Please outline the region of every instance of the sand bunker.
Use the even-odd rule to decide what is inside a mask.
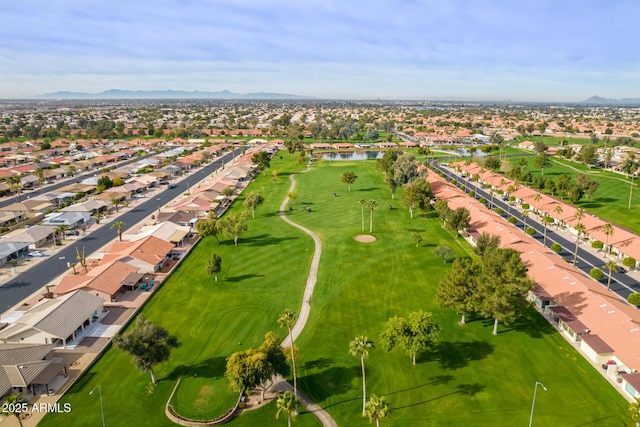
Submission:
[[[354,235],[354,240],[358,242],[365,243],[370,243],[375,241],[377,239],[373,236],[369,235],[356,235],[355,237]]]

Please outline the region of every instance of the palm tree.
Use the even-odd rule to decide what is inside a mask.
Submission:
[[[557,205],[554,209],[554,213],[555,213],[559,216],[563,213],[563,209],[561,205]],[[558,220],[557,224],[556,222],[557,227],[555,228],[558,228],[559,224],[563,223],[562,222],[560,218],[557,218]]]
[[[289,335],[290,341],[291,356],[293,375],[294,396],[297,397],[297,378],[294,347],[292,331],[292,327],[297,320],[297,314],[291,310],[287,308],[280,315],[277,321],[280,327],[287,327]]]
[[[585,214],[585,210],[581,208],[579,208],[575,213],[573,217],[573,219],[578,221],[579,222],[584,218]]]
[[[581,237],[584,232],[586,232],[586,228],[583,224],[579,222],[573,227],[576,231],[576,241],[574,254],[573,265],[575,266],[577,262],[577,257],[578,247],[580,240]]]
[[[515,187],[512,185],[511,185],[507,187],[507,191],[509,195],[509,199],[511,197],[511,193],[515,191]],[[508,210],[508,214],[510,214],[511,201],[507,200]]]
[[[608,260],[604,267],[609,270],[607,286],[607,290],[610,290],[610,285],[612,276],[612,272],[615,270],[616,272],[618,268],[618,264],[613,260]]]
[[[60,235],[61,239],[61,241],[64,241],[64,234],[69,228],[67,225],[63,224],[61,224],[54,229],[54,234],[57,233]],[[54,235],[54,239],[55,241],[55,237]]]
[[[122,241],[122,229],[125,225],[125,223],[121,221],[117,221],[117,222],[113,224],[110,228],[112,229],[116,229],[118,233],[119,241]]]
[[[279,394],[276,399],[276,405],[278,409],[276,413],[276,419],[278,419],[281,412],[284,411],[287,413],[288,427],[291,427],[292,418],[296,415],[297,408],[298,402],[295,397],[292,393],[287,391]]]
[[[630,404],[627,411],[632,420],[633,421],[637,423],[640,419],[640,398],[636,397],[634,402]]]
[[[548,215],[545,215],[542,219],[541,221],[544,227],[543,247],[544,246],[546,246],[547,230],[547,226],[555,222],[554,218]]]
[[[526,222],[529,215],[530,211],[529,209],[524,209],[521,213],[521,214],[523,218],[524,228],[526,232],[527,223]]]
[[[372,232],[373,226],[373,212],[378,203],[374,200],[370,200],[366,202],[368,207],[369,207],[370,213],[370,233]]]
[[[349,353],[354,356],[360,356],[362,373],[363,385],[363,416],[365,415],[366,407],[366,384],[365,365],[364,360],[368,357],[369,349],[375,348],[374,342],[365,336],[356,336],[354,340],[349,343]]]
[[[113,198],[115,199],[111,199],[111,202],[114,207],[115,205],[116,211],[117,213],[118,211],[118,207],[121,202],[122,201],[118,198]]]
[[[537,202],[537,210],[539,213],[540,209],[540,201],[542,200],[542,196],[540,193],[536,193],[533,197],[533,199],[536,203]]]
[[[363,199],[361,199],[358,201],[361,206],[362,214],[362,231],[363,233],[365,229],[364,220],[364,207],[367,202]]]
[[[606,235],[605,250],[608,245],[608,241],[610,236],[614,234],[615,230],[610,222],[606,224],[601,227],[601,229],[602,233]],[[611,251],[611,247],[610,246],[608,250],[606,250],[607,253]]]
[[[20,417],[22,413],[27,412],[21,410],[27,406],[29,401],[20,395],[15,394],[13,395],[9,395],[4,398],[4,403],[0,410],[0,417],[5,417],[9,415],[14,415],[18,421],[18,422],[21,427],[23,426],[22,421]]]
[[[21,193],[21,180],[19,176],[17,175],[13,175],[8,178],[9,186],[11,192],[15,191],[16,193],[16,199],[19,204],[21,201],[20,195]]]
[[[366,405],[366,414],[369,418],[370,422],[376,419],[376,426],[380,427],[380,420],[387,417],[391,415],[392,412],[384,396],[379,396],[373,395]]]

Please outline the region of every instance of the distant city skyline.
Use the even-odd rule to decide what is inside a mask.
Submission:
[[[329,99],[442,99],[576,102],[597,95],[608,98],[640,98],[640,57],[637,53],[635,32],[640,3],[633,1],[555,1],[551,0],[419,1],[309,1],[225,0],[213,2],[168,0],[117,2],[111,1],[9,0],[0,3],[0,98],[31,98],[41,94],[60,91],[99,93],[108,89],[258,92],[274,92]]]

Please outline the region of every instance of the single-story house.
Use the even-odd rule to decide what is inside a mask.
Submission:
[[[91,215],[87,212],[56,212],[46,216],[44,221],[43,221],[42,225],[48,225],[55,226],[66,225],[68,228],[73,229],[86,223],[90,220]]]
[[[60,210],[63,212],[84,212],[93,215],[98,212],[103,212],[108,211],[109,205],[106,201],[98,200],[89,200],[84,202],[73,204]]]
[[[27,229],[23,229],[15,230],[7,234],[2,237],[2,242],[28,243],[28,248],[31,250],[36,249],[48,243],[49,242],[53,242],[55,226],[39,226],[32,226]]]
[[[15,321],[0,331],[0,343],[26,343],[62,345],[65,349],[68,340],[75,339],[78,328],[84,331],[84,326],[93,323],[98,317],[103,308],[104,299],[81,291],[77,291],[56,299],[44,299],[25,312]]]
[[[64,363],[58,362],[52,357],[53,344],[37,344],[3,343],[0,347],[0,399],[9,394],[27,395],[29,391],[35,395],[40,391],[47,393],[50,384],[56,376],[63,375],[65,367]],[[37,386],[44,386],[43,389]]]
[[[56,287],[51,291],[56,295],[63,295],[73,291],[80,290],[99,297],[108,302],[114,301],[124,290],[125,282],[133,273],[138,274],[138,268],[132,265],[119,261],[103,264],[89,270],[87,274],[82,274],[82,268],[75,268],[80,274],[75,275],[71,273],[63,277]],[[131,288],[135,288],[136,282]]]
[[[29,251],[29,243],[21,242],[8,242],[2,241],[0,244],[0,266],[7,264],[9,261],[20,258],[26,256]]]

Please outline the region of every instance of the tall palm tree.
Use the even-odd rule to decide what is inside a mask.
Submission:
[[[23,412],[21,409],[28,405],[28,400],[20,395],[15,394],[13,395],[9,395],[5,397],[4,402],[0,409],[0,417],[2,418],[11,415],[15,416],[20,426],[23,427],[22,421],[20,417]]]
[[[375,208],[378,204],[377,201],[373,200],[369,200],[368,202],[367,200],[367,206],[369,207],[370,213],[370,233],[372,232],[373,228],[373,212]]]
[[[615,230],[610,222],[606,224],[601,227],[601,230],[604,235],[605,233],[606,238],[605,247],[607,253],[611,251],[611,246],[607,249],[609,237],[615,233]]]
[[[376,426],[380,427],[380,420],[387,417],[391,415],[392,412],[384,396],[379,396],[373,395],[366,405],[366,414],[369,418],[370,422],[376,419]]]
[[[366,231],[365,230],[364,219],[364,207],[367,202],[363,199],[361,199],[358,201],[361,206],[362,214],[362,232]]]
[[[65,224],[61,224],[54,229],[54,233],[58,233],[60,235],[61,239],[61,241],[64,241],[64,236],[65,232],[70,228]],[[55,237],[54,235],[54,239],[55,241]]]
[[[607,285],[607,290],[610,290],[611,279],[612,277],[612,273],[615,269],[616,272],[618,268],[618,264],[613,260],[608,260],[604,267],[609,270]]]
[[[366,336],[356,336],[354,340],[349,343],[349,353],[354,356],[360,356],[361,362],[362,375],[363,383],[363,416],[365,415],[366,407],[366,385],[365,364],[364,360],[368,357],[369,350],[375,347],[373,341]]]
[[[122,241],[122,229],[125,225],[125,223],[121,221],[117,221],[117,222],[113,224],[110,228],[112,229],[116,229],[118,233],[119,241]]]
[[[557,205],[554,209],[554,213],[556,213],[558,217],[563,213],[563,209],[561,205]],[[563,221],[559,218],[558,218],[557,217],[558,221],[556,224],[557,226],[556,229],[562,222]]]
[[[547,226],[554,223],[555,222],[554,218],[548,215],[545,215],[542,219],[541,221],[544,227],[543,247],[544,246],[546,246],[547,230]]]
[[[297,376],[295,359],[295,355],[292,331],[293,326],[297,320],[297,314],[292,311],[293,310],[287,308],[280,314],[277,321],[280,327],[287,327],[289,335],[290,341],[291,356],[293,375],[294,396],[297,397]]]
[[[291,427],[292,418],[295,417],[297,409],[298,402],[295,397],[292,393],[287,391],[279,394],[276,399],[276,405],[278,409],[276,413],[276,419],[278,419],[281,412],[284,411],[287,413],[288,427]]]
[[[586,228],[583,224],[579,222],[573,227],[576,231],[576,239],[574,255],[573,264],[575,266],[577,262],[577,258],[578,246],[583,233],[586,232]]]
[[[509,195],[509,199],[511,197],[511,193],[515,191],[515,187],[512,185],[511,185],[507,187],[507,191]],[[511,203],[507,198],[508,214],[510,214],[510,211]]]
[[[585,210],[581,208],[579,208],[575,213],[573,217],[573,219],[578,221],[579,222],[584,218],[585,214]]]
[[[533,200],[538,203],[536,208],[539,214],[540,208],[540,201],[542,200],[542,196],[540,193],[536,193],[533,197]]]
[[[8,178],[9,186],[11,192],[15,191],[16,193],[16,199],[19,204],[21,201],[20,194],[21,196],[21,180],[19,175],[13,175]]]
[[[527,219],[530,213],[530,210],[528,209],[524,209],[521,213],[521,214],[523,218],[524,228],[526,232],[527,224]]]
[[[118,207],[121,202],[122,201],[118,198],[113,198],[115,199],[111,199],[111,202],[114,207],[115,205],[116,211],[117,213],[118,211]]]

